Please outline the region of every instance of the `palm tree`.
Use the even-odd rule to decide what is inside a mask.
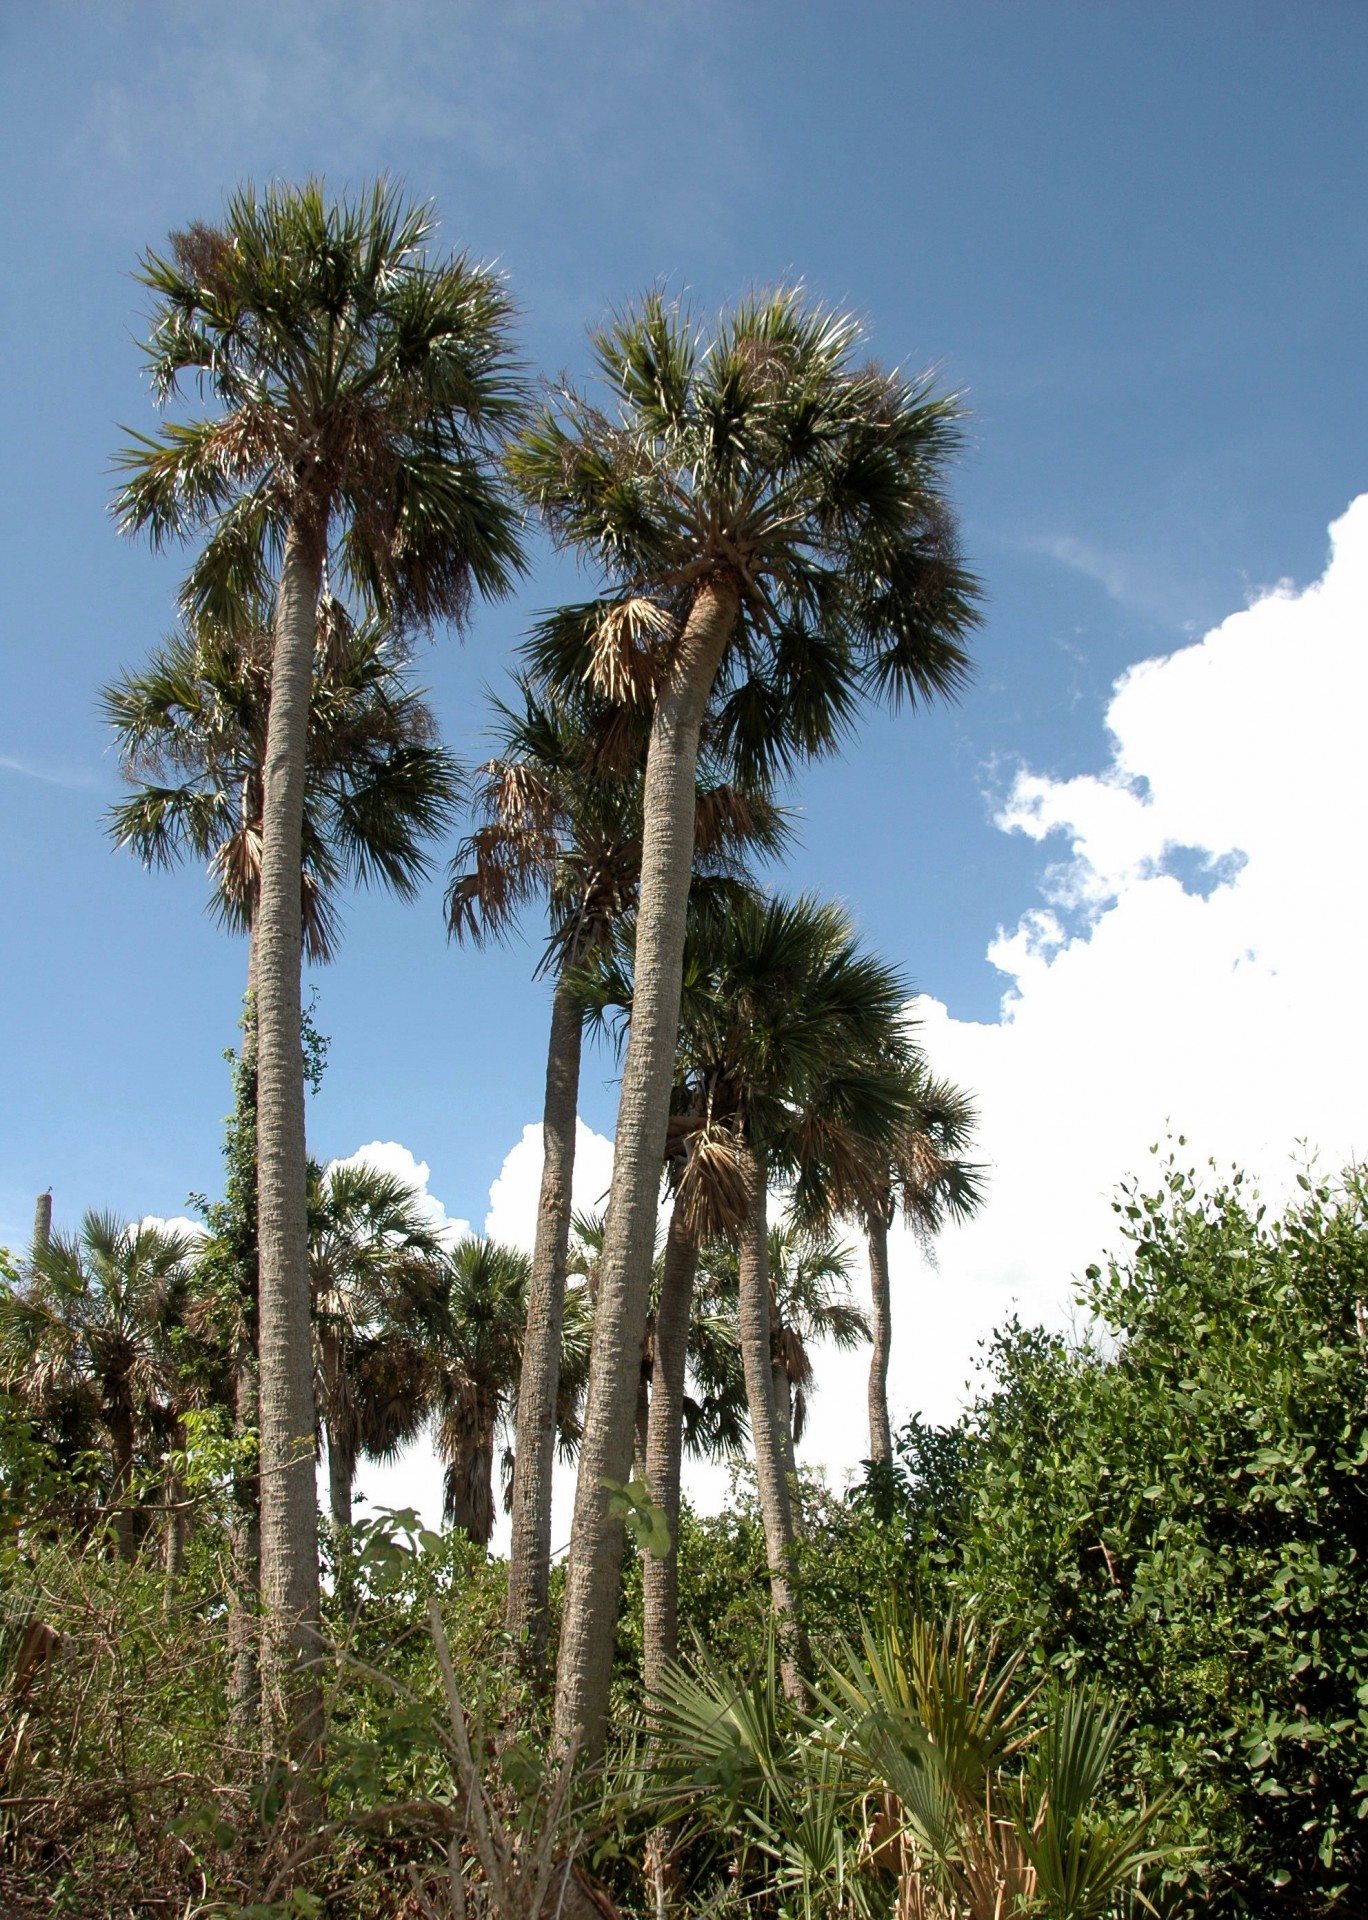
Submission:
[[[961,417],[956,403],[920,381],[857,364],[859,327],[789,291],[744,302],[704,339],[679,309],[654,297],[593,337],[612,413],[568,390],[512,448],[513,473],[555,533],[601,570],[609,608],[547,636],[538,666],[561,684],[649,685],[654,697],[646,767],[635,1003],[620,1100],[610,1214],[558,1668],[557,1736],[598,1749],[606,1715],[623,1527],[611,1514],[608,1483],[622,1480],[631,1452],[633,1362],[645,1317],[656,1209],[674,1071],[699,736],[712,705],[721,749],[774,769],[833,747],[865,695],[915,702],[955,692],[968,670],[962,643],[974,620],[975,584],[960,563],[942,485]]]
[[[189,374],[222,404],[216,417],[172,422],[128,447],[117,509],[124,528],[149,532],[154,544],[204,529],[209,537],[183,588],[187,616],[231,624],[245,606],[274,604],[270,700],[264,769],[259,897],[253,938],[257,1012],[263,1589],[268,1723],[302,1771],[304,1797],[321,1735],[321,1690],[309,1664],[315,1654],[319,1602],[300,982],[309,713],[319,602],[334,575],[397,627],[465,617],[474,592],[504,594],[520,562],[519,538],[494,464],[500,436],[520,411],[523,390],[508,351],[509,304],[496,277],[460,258],[434,264],[423,256],[432,218],[382,182],[352,200],[330,203],[320,182],[236,192],[221,222],[173,234],[167,255],[148,254],[141,277],[157,300],[147,352],[156,392],[168,399]]]
[[[423,1356],[410,1356],[403,1336],[394,1325],[396,1303],[424,1283],[440,1263],[440,1240],[423,1218],[414,1190],[401,1180],[369,1166],[337,1162],[313,1177],[310,1196],[310,1255],[316,1347],[316,1383],[320,1420],[328,1451],[330,1508],[334,1532],[344,1552],[352,1520],[352,1490],[359,1453],[388,1453],[414,1430],[416,1419],[399,1416],[398,1377],[421,1378]]]
[[[546,901],[552,926],[539,969],[555,975],[543,1118],[543,1163],[518,1402],[506,1627],[512,1644],[535,1670],[545,1662],[551,1538],[552,1463],[571,1211],[583,1017],[578,971],[607,945],[635,905],[641,855],[644,713],[610,707],[602,698],[542,700],[527,680],[518,681],[519,705],[498,704],[500,753],[480,770],[479,808],[483,818],[453,859],[447,901],[450,932],[481,941],[504,933],[520,905],[539,895]],[[695,808],[695,868],[713,882],[738,879],[746,854],[775,855],[786,841],[785,817],[764,790],[727,781],[705,755]]]
[[[427,1395],[439,1453],[445,1463],[444,1508],[446,1521],[464,1531],[477,1545],[488,1546],[495,1517],[494,1473],[501,1432],[506,1435],[515,1409],[530,1276],[530,1260],[513,1249],[472,1235],[456,1245],[415,1309],[427,1345],[430,1382]],[[558,1410],[563,1445],[573,1446],[578,1437],[577,1409],[587,1351],[583,1298],[574,1290],[567,1298],[563,1365],[559,1383]],[[506,1474],[516,1477],[516,1458],[506,1444],[502,1454]]]
[[[151,1464],[154,1441],[171,1426],[183,1368],[173,1332],[182,1323],[190,1290],[196,1241],[191,1236],[148,1224],[126,1225],[103,1213],[86,1213],[78,1237],[53,1236],[35,1248],[27,1277],[16,1288],[0,1293],[0,1383],[35,1415],[69,1420],[82,1412],[102,1429],[110,1463],[106,1505],[120,1558],[133,1560],[139,1538],[133,1493],[136,1463]]]
[[[911,1112],[895,1138],[869,1201],[856,1211],[866,1230],[872,1302],[873,1343],[868,1390],[870,1460],[886,1467],[893,1463],[887,1387],[892,1335],[887,1234],[900,1213],[926,1250],[947,1221],[968,1219],[983,1202],[982,1169],[963,1158],[977,1119],[971,1098],[950,1082],[935,1078],[919,1065],[913,1067]]]
[[[798,1611],[793,1562],[796,1543],[786,1380],[777,1400],[775,1359],[784,1345],[772,1314],[767,1193],[771,1176],[792,1179],[802,1207],[814,1182],[851,1204],[864,1193],[906,1112],[905,1085],[911,1053],[901,1014],[908,988],[896,972],[861,952],[842,911],[807,899],[762,901],[751,896],[719,915],[694,906],[686,955],[674,1108],[667,1139],[675,1198],[666,1281],[657,1321],[659,1366],[651,1404],[648,1458],[653,1492],[675,1534],[684,1369],[679,1347],[698,1248],[723,1237],[737,1246],[739,1338],[775,1610],[785,1627],[784,1674],[789,1692],[800,1692]],[[653,1673],[673,1655],[676,1568],[668,1555],[647,1571]],[[635,983],[624,944],[613,961],[595,969],[595,1006],[630,1007]]]
[[[245,1465],[258,1428],[257,1315],[256,1031],[252,934],[260,898],[262,827],[273,642],[269,625],[240,611],[232,625],[203,620],[158,648],[142,671],[125,675],[103,692],[102,701],[132,793],[110,811],[110,832],[149,866],[171,866],[187,855],[207,861],[212,882],[211,909],[222,924],[249,937],[248,989],[242,1050],[235,1065],[234,1114],[227,1150],[230,1195],[214,1216],[206,1276],[212,1275],[218,1334],[231,1353],[231,1389],[240,1467],[235,1479],[229,1636],[233,1649],[231,1696],[244,1740],[256,1707],[259,1567],[259,1480]],[[425,845],[449,819],[460,787],[457,765],[437,740],[435,717],[407,678],[405,648],[383,621],[352,622],[335,598],[323,597],[315,637],[302,843],[301,917],[305,955],[316,965],[333,957],[338,925],[337,895],[344,882],[379,883],[410,898],[430,870]]]

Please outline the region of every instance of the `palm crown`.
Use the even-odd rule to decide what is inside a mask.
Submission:
[[[202,528],[211,536],[185,583],[187,609],[225,623],[269,599],[291,521],[306,521],[325,537],[335,513],[342,529],[335,558],[340,574],[367,601],[401,620],[463,617],[474,589],[487,596],[505,591],[521,557],[494,463],[495,442],[522,408],[521,378],[506,342],[511,308],[498,278],[461,256],[431,264],[423,253],[435,226],[427,208],[405,206],[397,190],[382,181],[352,201],[330,202],[317,180],[302,189],[240,190],[229,199],[221,225],[199,224],[172,236],[169,255],[148,254],[140,276],[157,300],[146,355],[156,397],[171,400],[189,375],[222,404],[218,418],[165,424],[156,436],[134,435],[119,463],[128,475],[115,506],[124,527],[148,532],[155,543]]]
[[[510,454],[511,471],[559,537],[593,558],[618,595],[606,630],[604,615],[544,626],[530,652],[537,669],[560,682],[650,679],[650,661],[663,662],[700,582],[725,574],[739,592],[741,611],[717,684],[719,744],[768,768],[834,745],[862,692],[916,700],[954,692],[968,673],[962,642],[975,619],[976,584],[961,562],[939,487],[959,437],[959,406],[930,383],[856,362],[862,331],[852,318],[823,310],[792,289],[742,303],[705,339],[681,308],[655,295],[592,338],[597,363],[614,401],[610,412],[568,389],[520,437]]]
[[[204,623],[197,632],[172,635],[140,672],[127,674],[105,690],[101,701],[119,747],[122,770],[136,790],[109,811],[109,832],[148,865],[169,866],[188,853],[207,862],[214,884],[212,911],[230,929],[251,932],[259,899],[267,728],[270,702],[272,634],[263,624],[229,628]],[[345,881],[378,882],[403,897],[411,897],[430,869],[425,845],[450,819],[460,790],[457,763],[436,739],[436,723],[421,693],[406,681],[402,649],[382,621],[351,622],[335,600],[321,608],[312,683],[302,849],[301,896],[305,950],[314,963],[333,957],[337,927],[336,892]]]

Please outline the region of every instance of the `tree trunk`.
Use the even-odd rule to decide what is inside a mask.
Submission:
[[[793,1386],[786,1369],[780,1360],[773,1360],[771,1368],[777,1429],[785,1477],[790,1493],[790,1502],[796,1513],[798,1501],[794,1429],[794,1411]]]
[[[185,1489],[178,1471],[168,1464],[164,1477],[163,1495],[165,1507],[163,1526],[164,1576],[163,1593],[163,1611],[170,1611],[174,1598],[175,1588],[182,1572],[187,1528],[187,1515],[184,1507]],[[183,1450],[185,1442],[183,1432],[175,1436],[176,1449]]]
[[[118,1557],[125,1562],[131,1562],[136,1556],[137,1540],[134,1515],[130,1499],[133,1475],[134,1437],[132,1414],[125,1408],[117,1408],[110,1414],[109,1425],[112,1465],[110,1496],[114,1535]]]
[[[52,1193],[50,1189],[36,1197],[33,1239],[33,1251],[35,1255],[45,1252],[50,1245],[52,1209]]]
[[[773,1606],[780,1638],[781,1675],[786,1696],[798,1702],[805,1698],[801,1670],[802,1648],[795,1573],[796,1541],[791,1494],[775,1402],[770,1331],[766,1173],[757,1153],[748,1146],[741,1151],[749,1205],[739,1227],[739,1331]]]
[[[549,1573],[552,1549],[552,1494],[565,1289],[570,1230],[582,1033],[582,1019],[568,980],[562,974],[553,997],[543,1116],[544,1156],[519,1387],[515,1435],[512,1528],[505,1623],[511,1644],[534,1672],[543,1670],[547,1651]]]
[[[239,1464],[234,1477],[230,1530],[230,1579],[228,1626],[230,1727],[240,1748],[251,1751],[260,1745],[259,1649],[260,1645],[259,1592],[260,1565],[259,1477],[255,1467]],[[243,1448],[257,1440],[258,1406],[255,1351],[245,1331],[239,1342],[234,1369],[234,1440]]]
[[[633,1432],[633,1445],[631,1478],[636,1479],[646,1475],[649,1427],[649,1414],[652,1385],[645,1348],[649,1333],[643,1339],[643,1353],[639,1364]]]
[[[448,1468],[446,1505],[452,1521],[476,1545],[487,1548],[493,1532],[494,1516],[493,1473],[497,1395],[486,1389],[476,1388],[456,1425],[453,1456]]]
[[[300,1798],[306,1811],[322,1740],[322,1694],[318,1674],[319,1582],[303,1065],[301,1046],[301,858],[315,633],[323,554],[322,531],[295,518],[287,535],[277,601],[264,782],[260,897],[253,935],[257,1009],[257,1113],[263,1705],[271,1745],[298,1769]]]
[[[869,1455],[872,1462],[888,1466],[892,1464],[892,1445],[887,1393],[891,1346],[891,1295],[888,1266],[888,1229],[886,1221],[870,1220],[868,1227],[868,1254],[871,1290],[873,1344],[868,1383]]]
[[[648,1698],[657,1691],[667,1665],[676,1659],[678,1650],[678,1531],[686,1365],[697,1252],[677,1201],[671,1215],[655,1329],[655,1357],[649,1412],[646,1465],[653,1501],[665,1514],[670,1536],[669,1552],[662,1558],[646,1555],[643,1564],[644,1683]]]
[[[633,1009],[620,1095],[612,1182],[596,1306],[584,1435],[581,1448],[558,1668],[555,1724],[561,1748],[576,1740],[585,1759],[597,1759],[604,1739],[624,1537],[622,1517],[610,1515],[609,1481],[622,1484],[630,1471],[637,1379],[649,1298],[660,1185],[678,1029],[685,925],[694,851],[698,739],[710,692],[739,613],[735,583],[719,577],[700,586],[654,709],[645,774],[642,866],[635,949]]]
[[[256,1098],[257,1065],[255,951],[249,931],[248,978],[242,1025],[243,1037],[235,1080],[232,1150],[229,1157],[229,1205],[237,1210],[239,1313],[232,1372],[233,1436],[236,1447],[229,1526],[228,1679],[229,1727],[240,1754],[251,1757],[253,1773],[260,1756],[260,1504],[257,1359]]]
[[[330,1425],[327,1434],[330,1512],[335,1539],[335,1551],[340,1555],[348,1551],[348,1541],[353,1519],[352,1495],[355,1467],[350,1450],[339,1437],[335,1427]]]

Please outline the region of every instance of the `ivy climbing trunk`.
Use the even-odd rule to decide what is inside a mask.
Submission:
[[[269,1747],[294,1767],[296,1800],[304,1813],[316,1800],[315,1770],[322,1751],[322,1694],[318,1669],[319,1583],[301,1008],[302,920],[300,875],[315,631],[324,552],[323,522],[296,512],[287,535],[277,598],[264,778],[260,896],[253,932],[257,1025],[260,1468],[263,1716]]]

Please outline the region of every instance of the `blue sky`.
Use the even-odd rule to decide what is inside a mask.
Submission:
[[[118,788],[96,709],[97,688],[167,631],[181,558],[120,540],[106,513],[120,422],[146,429],[152,417],[135,347],[142,308],[133,265],[171,227],[215,214],[233,183],[320,172],[339,187],[387,170],[436,203],[445,243],[500,262],[520,306],[526,356],[546,373],[582,371],[584,326],[652,284],[683,290],[704,311],[751,286],[792,278],[862,314],[882,360],[938,367],[973,410],[971,442],[955,482],[966,551],[987,586],[975,687],[955,710],[868,722],[853,750],[798,783],[803,836],[784,883],[842,896],[874,942],[962,1026],[992,1027],[1014,973],[989,946],[1051,900],[1061,935],[1091,949],[1100,911],[1141,870],[1104,864],[1092,886],[1058,886],[1059,844],[1000,824],[1023,767],[1052,782],[1053,827],[1082,858],[1081,779],[1116,773],[1107,714],[1126,668],[1189,646],[1280,579],[1312,583],[1326,567],[1326,527],[1368,483],[1365,387],[1368,11],[1354,0],[1153,0],[1139,8],[1058,0],[940,0],[940,4],[519,4],[65,5],[6,9],[0,28],[8,270],[3,279],[5,628],[0,726],[0,880],[6,907],[0,1242],[24,1240],[36,1190],[53,1185],[59,1221],[89,1206],[174,1215],[192,1189],[214,1189],[244,953],[204,915],[202,875],[147,876],[103,839],[100,815]],[[324,1158],[378,1138],[408,1145],[452,1214],[482,1220],[490,1184],[540,1104],[546,995],[529,977],[537,945],[476,956],[446,946],[436,891],[416,908],[357,898],[339,960],[318,976],[318,1019],[333,1048],[310,1139]],[[543,551],[519,603],[478,613],[463,646],[440,634],[420,662],[452,744],[476,760],[485,702],[531,612],[576,590],[572,569]],[[585,1120],[612,1130],[612,1061],[586,1076]],[[1297,662],[1291,642],[1267,667],[1269,694]],[[1142,794],[1157,759],[1125,774]]]

